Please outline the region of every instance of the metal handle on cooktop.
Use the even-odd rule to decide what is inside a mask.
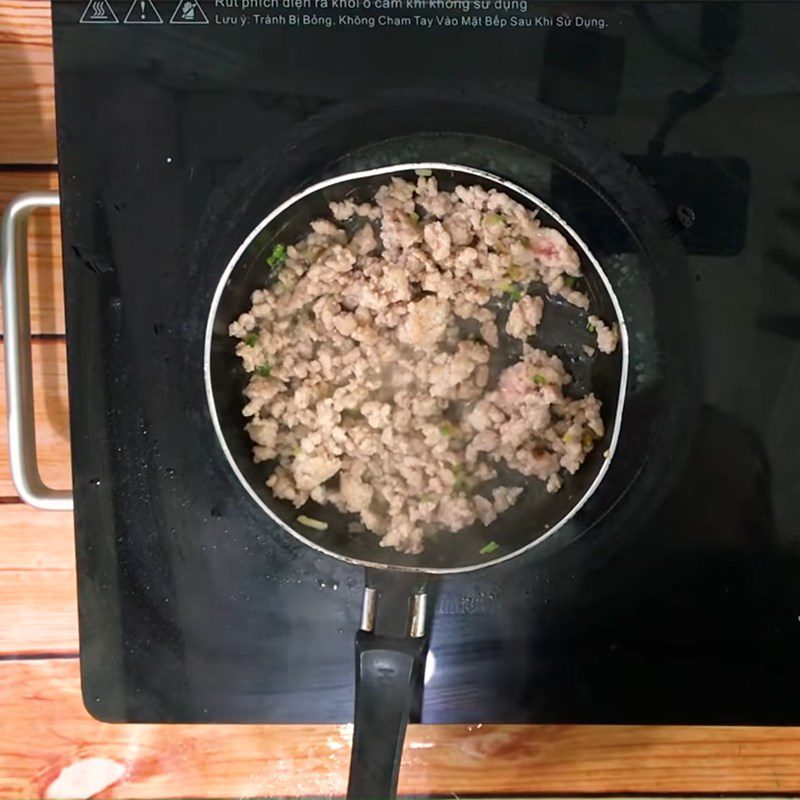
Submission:
[[[4,329],[6,394],[8,423],[10,464],[14,484],[21,498],[32,506],[47,510],[71,510],[74,504],[71,491],[51,489],[42,482],[37,459],[33,396],[33,381],[31,360],[27,238],[29,217],[37,209],[59,206],[58,193],[41,191],[20,195],[9,204],[3,217],[0,232],[0,259],[2,263],[2,294]]]

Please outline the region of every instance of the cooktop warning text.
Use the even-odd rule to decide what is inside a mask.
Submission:
[[[333,28],[338,27],[374,29],[379,28],[493,28],[505,29],[558,27],[603,29],[608,25],[604,17],[587,13],[581,14],[558,14],[540,13],[541,7],[535,10],[529,0],[214,0],[215,10],[212,22],[221,25],[278,27]]]

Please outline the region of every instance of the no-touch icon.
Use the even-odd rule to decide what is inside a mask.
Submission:
[[[205,13],[199,0],[179,0],[170,21],[171,23],[180,24],[209,24],[209,20]]]
[[[130,24],[158,24],[163,22],[162,18],[151,0],[133,0],[126,16],[124,22]]]
[[[89,0],[83,14],[80,19],[80,23],[118,23],[118,19],[112,7],[109,5],[108,0]]]

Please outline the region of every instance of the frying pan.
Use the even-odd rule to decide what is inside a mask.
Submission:
[[[567,526],[601,483],[611,463],[621,429],[628,368],[628,337],[622,310],[610,282],[587,246],[560,216],[535,195],[500,177],[465,165],[426,162],[394,165],[340,175],[307,187],[276,207],[254,228],[228,262],[212,299],[205,336],[204,375],[210,415],[220,446],[237,478],[264,513],[304,544],[337,559],[366,567],[366,582],[360,629],[356,634],[356,680],[353,747],[347,796],[353,798],[395,797],[403,742],[415,683],[422,671],[427,647],[427,584],[439,576],[487,568],[528,552]],[[326,531],[298,528],[293,504],[274,497],[264,484],[275,463],[253,464],[250,442],[244,430],[242,394],[248,379],[235,352],[235,342],[228,335],[228,325],[249,307],[252,292],[269,284],[265,262],[276,243],[292,243],[306,236],[311,220],[328,215],[328,203],[349,198],[358,203],[371,200],[378,188],[395,176],[414,181],[420,169],[435,176],[441,190],[450,191],[458,184],[474,184],[502,191],[538,214],[544,225],[560,230],[580,256],[585,287],[594,314],[619,326],[620,345],[614,354],[589,357],[583,347],[594,343],[583,312],[567,303],[551,299],[536,337],[536,345],[559,356],[574,379],[568,390],[577,396],[593,392],[601,401],[606,432],[575,475],[566,477],[562,490],[549,496],[540,481],[529,479],[519,502],[487,527],[476,524],[455,534],[442,532],[428,538],[423,553],[409,556],[380,546],[378,536],[354,532],[348,527],[355,517],[309,501],[302,513],[328,523]],[[518,359],[521,351],[500,347],[509,365]],[[490,554],[483,545],[497,543]]]

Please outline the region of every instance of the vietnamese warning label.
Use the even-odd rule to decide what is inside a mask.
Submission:
[[[324,28],[345,27],[368,28],[498,28],[502,29],[525,28],[583,28],[604,29],[608,23],[604,16],[598,13],[567,14],[537,13],[542,8],[530,0],[205,0],[209,6],[214,2],[209,22],[219,25]]]

